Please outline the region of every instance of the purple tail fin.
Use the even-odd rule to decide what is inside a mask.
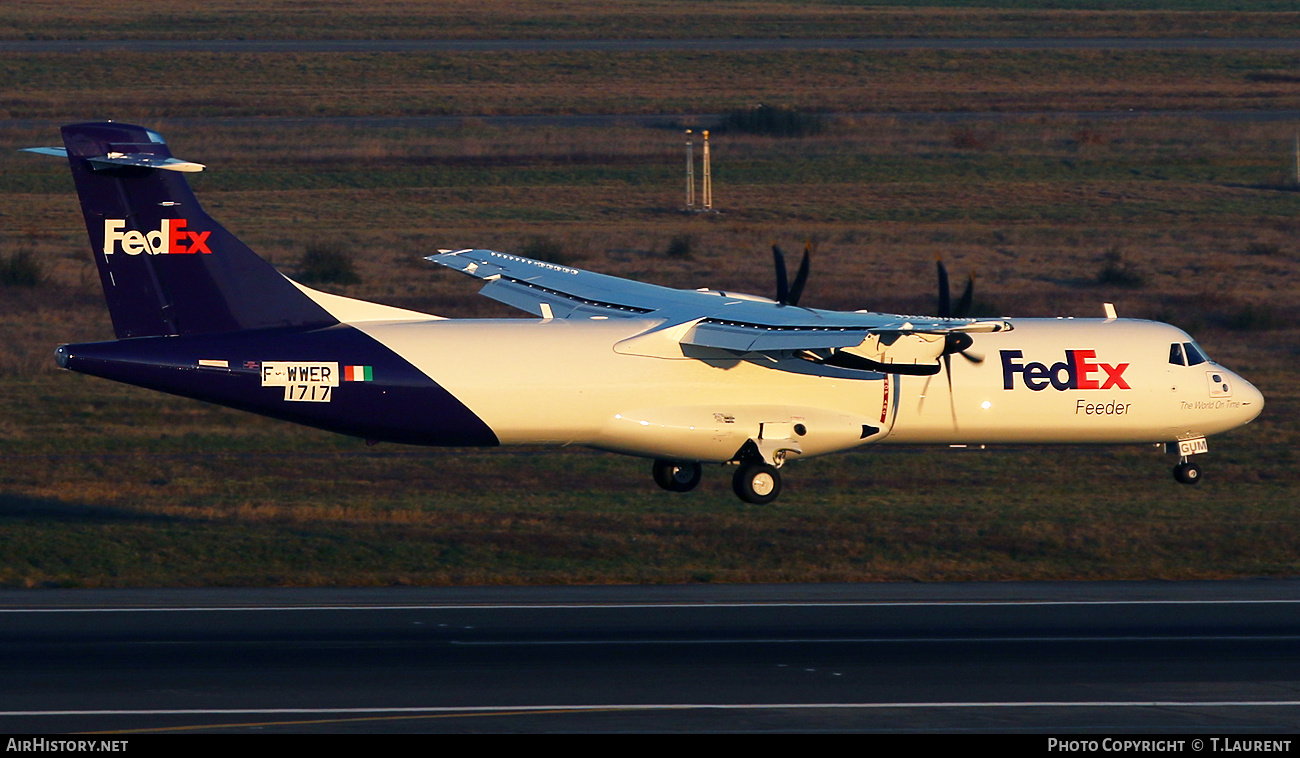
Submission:
[[[203,169],[200,165],[174,159],[160,135],[142,127],[110,122],[67,125],[61,130],[117,338],[180,335],[286,326],[331,325],[337,320],[202,210],[182,173]]]

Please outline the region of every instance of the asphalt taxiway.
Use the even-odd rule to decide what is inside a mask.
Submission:
[[[969,51],[1028,50],[1070,51],[1081,50],[1138,51],[1190,50],[1201,51],[1292,51],[1300,49],[1300,38],[1220,37],[896,37],[811,38],[791,37],[735,38],[545,39],[298,39],[111,39],[89,40],[0,40],[0,51],[31,54],[124,51],[143,53],[193,52],[228,53],[397,53],[430,54],[465,53],[644,52],[765,52],[842,50],[865,51],[923,50]]]
[[[638,731],[1092,732],[1288,732],[1300,727],[1300,580],[1180,583],[1017,583],[321,590],[11,591],[0,593],[0,728],[12,733],[119,731],[167,732]]]

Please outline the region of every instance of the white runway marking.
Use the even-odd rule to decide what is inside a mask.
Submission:
[[[602,711],[737,710],[892,709],[1055,708],[1138,708],[1161,707],[1229,708],[1240,707],[1300,707],[1300,700],[1258,701],[1203,701],[1139,700],[1135,701],[1041,701],[828,703],[789,703],[721,704],[698,703],[666,704],[549,704],[506,706],[436,706],[356,708],[272,708],[93,710],[58,710],[0,711],[0,717],[69,716],[160,716],[330,714],[411,714],[502,713],[548,711]]]
[[[1073,635],[1056,637],[1048,636],[1020,637],[902,637],[860,638],[750,638],[658,640],[654,639],[524,640],[504,640],[472,641],[450,640],[448,644],[460,646],[571,646],[594,645],[706,645],[729,644],[846,644],[984,643],[1087,642],[1193,642],[1216,641],[1300,641],[1300,635],[1243,635],[1179,636],[1162,635],[1142,636],[1131,635],[1111,636],[1083,636]]]
[[[1300,598],[1292,599],[1163,600],[1029,601],[855,601],[775,602],[623,603],[492,604],[333,605],[314,606],[300,605],[272,606],[98,607],[58,607],[54,608],[22,607],[0,608],[0,613],[116,613],[205,612],[334,611],[485,610],[680,609],[780,607],[805,608],[931,607],[1011,607],[1160,605],[1164,606],[1300,604]]]

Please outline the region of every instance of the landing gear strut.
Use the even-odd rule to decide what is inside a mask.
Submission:
[[[661,460],[655,460],[653,467],[653,476],[656,483],[664,489],[673,492],[686,492],[695,488],[700,482],[702,475],[702,468],[699,462],[692,462]]]
[[[761,461],[748,461],[742,463],[733,478],[733,488],[738,497],[745,502],[760,505],[771,503],[780,495],[782,485],[781,477],[777,468]]]

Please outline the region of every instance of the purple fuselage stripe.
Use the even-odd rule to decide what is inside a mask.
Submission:
[[[269,329],[171,337],[150,337],[63,346],[67,369],[371,440],[437,446],[494,446],[499,444],[495,432],[450,393],[391,350],[357,329],[342,324],[323,328]],[[347,365],[371,367],[372,381],[342,381],[331,389],[328,402],[295,402],[286,400],[283,386],[263,386],[261,366],[267,362],[336,363],[341,371]]]

